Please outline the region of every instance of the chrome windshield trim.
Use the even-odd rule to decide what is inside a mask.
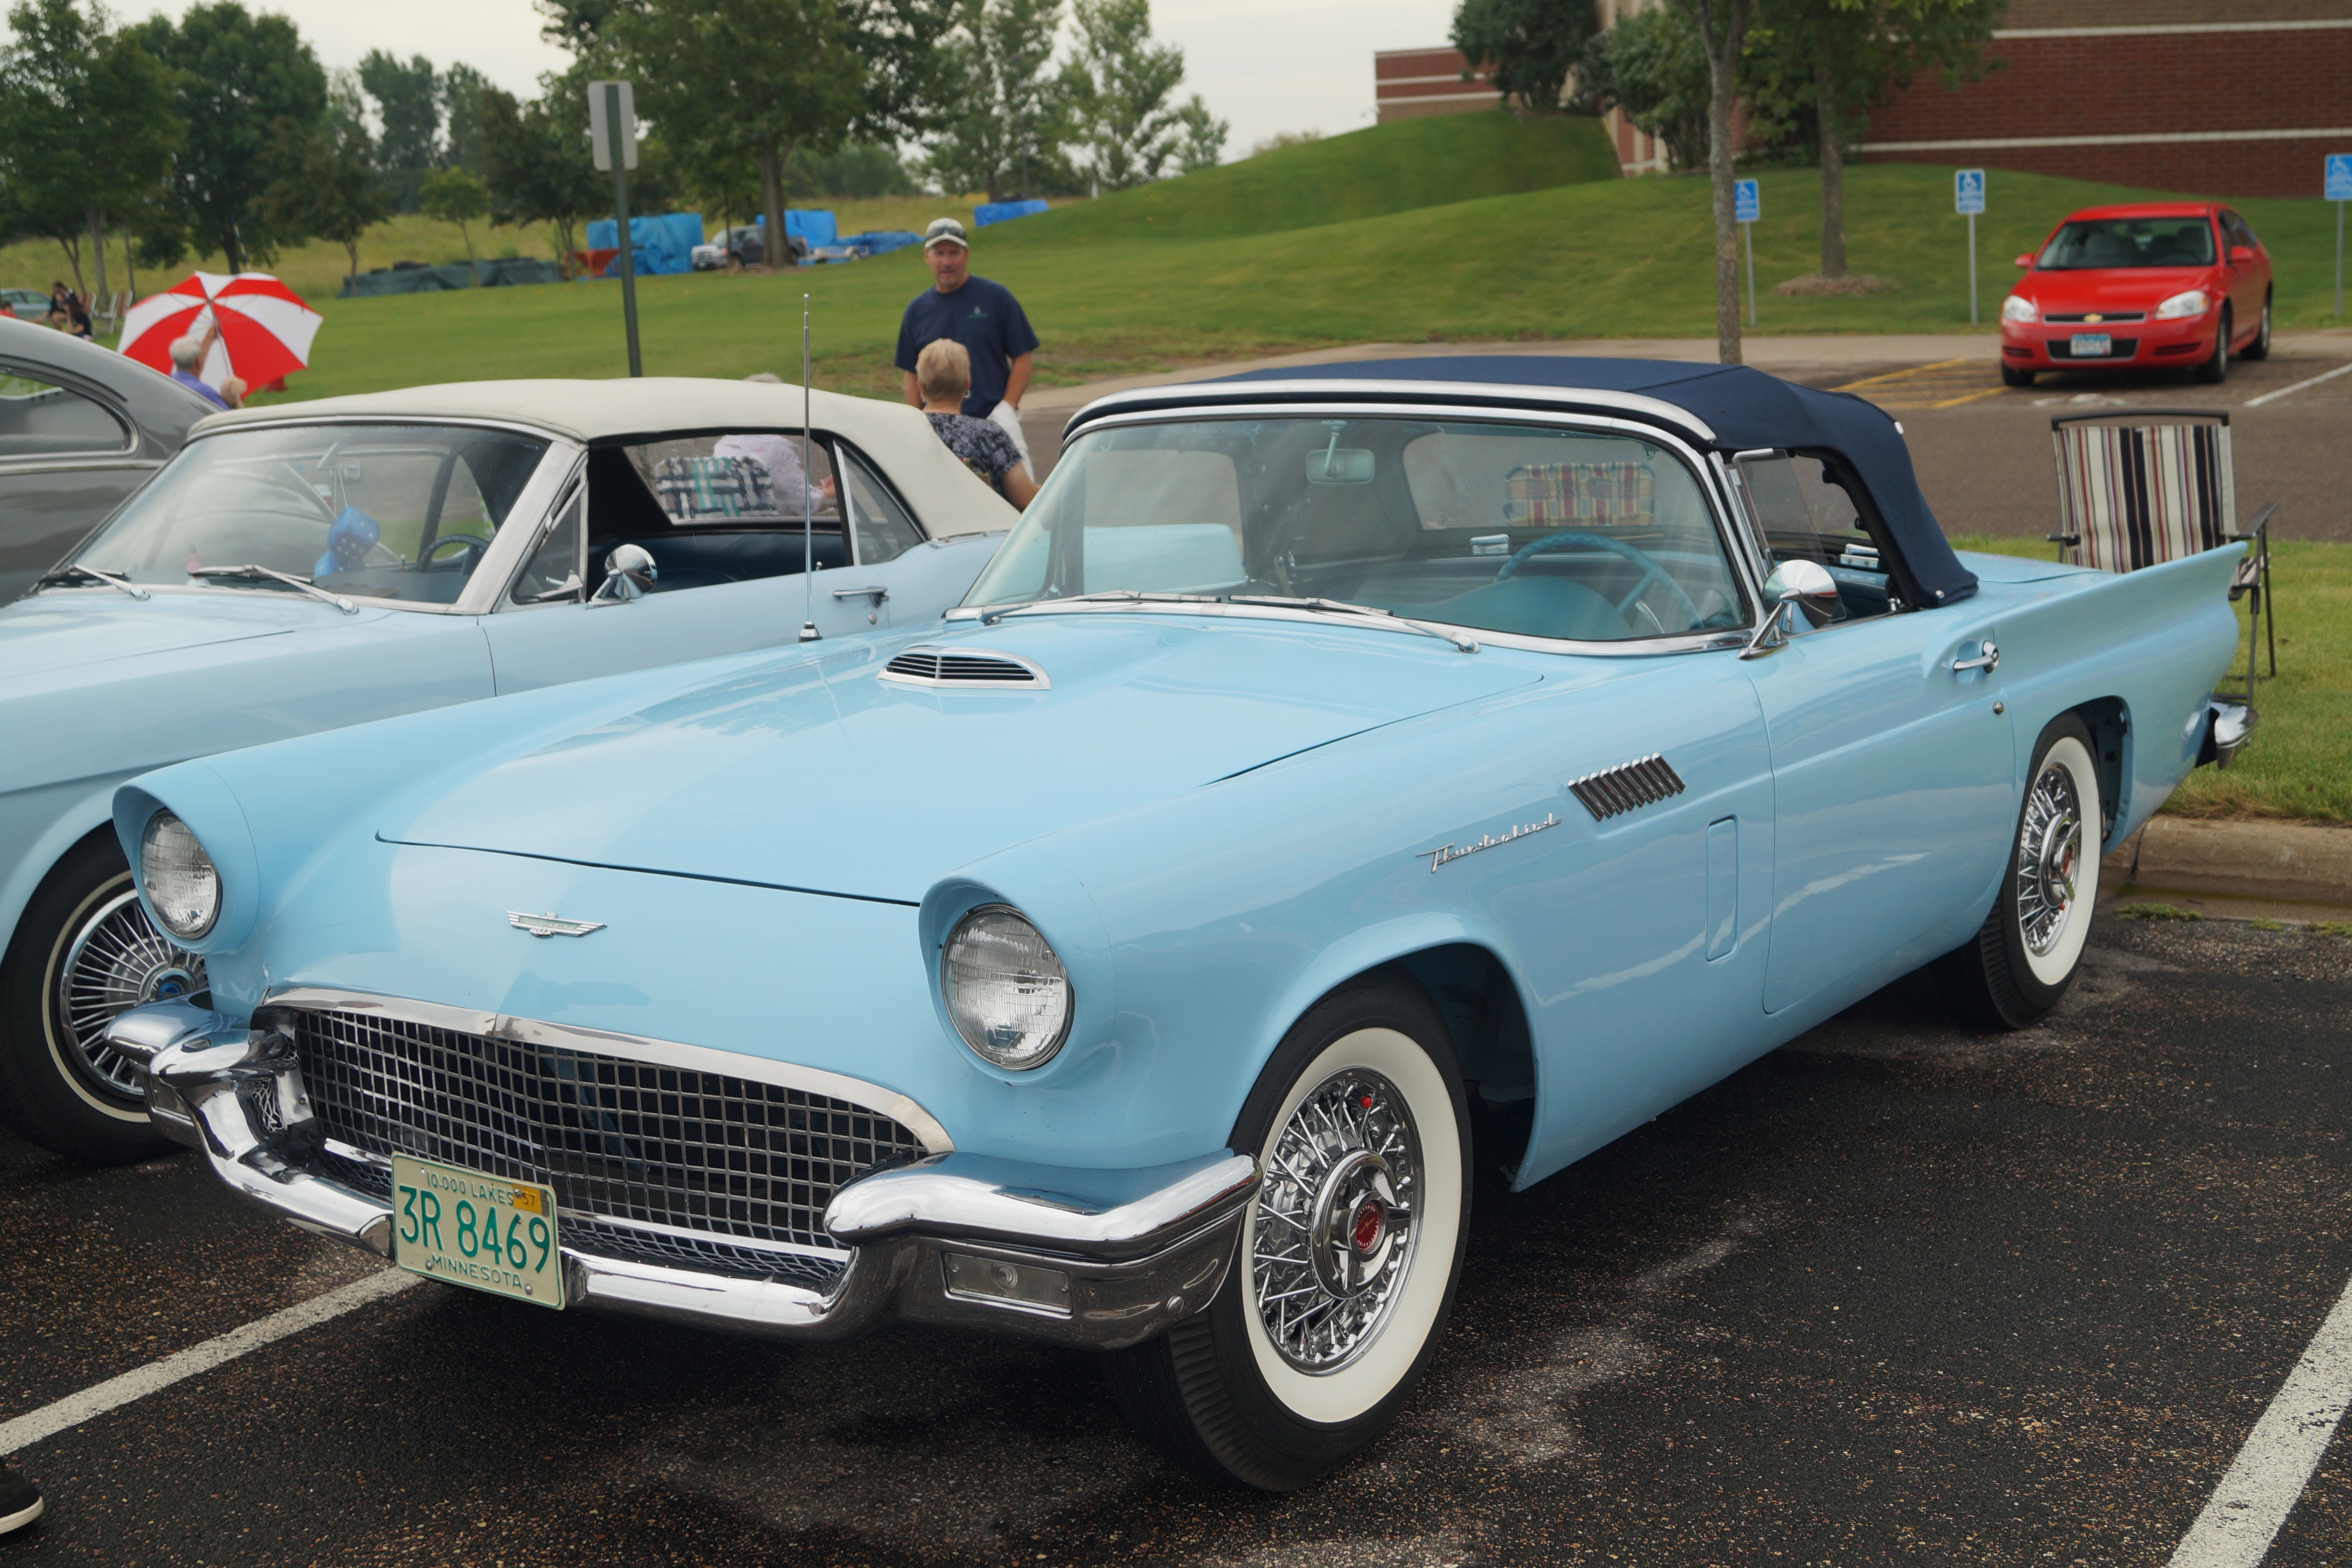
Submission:
[[[1554,639],[1419,618],[1421,626],[1459,634],[1484,646],[1580,656],[1637,657],[1741,647],[1760,622],[1761,585],[1741,533],[1740,515],[1722,479],[1719,465],[1675,434],[1643,422],[1585,413],[1550,416],[1525,408],[1398,403],[1380,405],[1376,417],[1463,420],[1559,428],[1564,424],[1639,438],[1672,451],[1685,463],[1709,507],[1720,547],[1745,601],[1738,626],[1661,638],[1603,642]],[[1370,629],[1401,617],[1346,616],[1252,604],[1110,601],[1090,596],[1058,601],[1038,600],[987,605],[957,605],[943,612],[949,622],[1003,617],[1017,609],[1025,620],[1054,606],[1066,607],[1057,612],[1199,614],[1303,622],[1325,626],[1360,625]],[[1251,417],[1246,408],[1167,408],[1108,413],[1092,422],[1087,430]],[[1282,406],[1280,417],[1311,418],[1335,414],[1367,415],[1363,403],[1332,405],[1304,402]],[[1082,432],[1074,420],[1065,441]],[[1411,629],[1397,622],[1391,631]]]
[[[914,1134],[929,1155],[953,1152],[953,1142],[942,1125],[916,1102],[893,1091],[827,1071],[734,1051],[333,988],[294,986],[269,991],[257,1008],[362,1012],[443,1030],[528,1044],[553,1046],[595,1055],[647,1061],[696,1071],[744,1079],[842,1100],[891,1118]]]
[[[1612,409],[1636,415],[1645,429],[1662,422],[1712,443],[1716,433],[1702,419],[1678,405],[1637,393],[1479,382],[1334,380],[1303,377],[1299,380],[1240,382],[1187,382],[1110,392],[1080,409],[1066,430],[1065,438],[1100,420],[1120,415],[1130,410],[1164,415],[1189,408],[1221,412],[1265,402],[1306,408],[1314,398],[1343,400],[1330,406],[1359,408],[1377,399],[1444,398],[1445,402],[1414,406],[1442,407],[1454,413],[1470,407],[1507,407],[1523,415],[1535,407],[1571,412],[1594,411],[1601,418]]]

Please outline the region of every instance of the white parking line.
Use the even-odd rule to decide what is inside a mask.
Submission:
[[[245,1354],[417,1284],[418,1276],[394,1270],[387,1270],[280,1311],[35,1410],[0,1425],[0,1456],[9,1455],[121,1406],[239,1357]]]
[[[2348,1286],[2250,1436],[2222,1481],[2171,1558],[2170,1568],[2251,1568],[2261,1563],[2321,1459],[2352,1397],[2352,1284]]]
[[[2243,406],[2249,408],[2262,406],[2352,371],[2352,364],[2347,364],[2331,371],[2249,400]]]

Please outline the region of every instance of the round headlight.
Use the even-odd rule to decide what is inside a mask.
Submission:
[[[221,907],[218,873],[194,832],[173,813],[163,810],[151,818],[141,838],[141,881],[151,905],[171,935],[188,941],[201,936],[212,927]]]
[[[1071,988],[1066,972],[1037,929],[1015,910],[1001,904],[975,907],[956,925],[943,946],[941,981],[948,1012],[963,1041],[987,1062],[1011,1071],[1032,1069],[1049,1061],[1066,1040],[1072,1015]]]

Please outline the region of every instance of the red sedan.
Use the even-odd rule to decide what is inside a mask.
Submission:
[[[2002,379],[2010,386],[2031,385],[2037,371],[2091,366],[2192,367],[2200,382],[2221,382],[2233,354],[2253,361],[2267,357],[2271,340],[2272,267],[2268,254],[2242,216],[2224,205],[2204,203],[2151,203],[2084,209],[2060,223],[2039,253],[2016,259],[2026,273],[2002,304]]]

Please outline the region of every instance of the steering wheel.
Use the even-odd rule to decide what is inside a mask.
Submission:
[[[1623,558],[1637,566],[1643,573],[1631,591],[1612,606],[1622,617],[1630,611],[1654,580],[1667,588],[1687,613],[1690,625],[1696,627],[1705,621],[1688,594],[1650,558],[1624,542],[1591,532],[1566,531],[1540,538],[1516,552],[1496,573],[1497,583],[1511,578],[1524,561],[1556,546],[1570,543],[1595,548]]]
[[[440,537],[427,549],[418,564],[419,570],[433,570],[439,566],[436,559],[446,546],[456,545],[467,552],[461,561],[454,563],[461,575],[469,576],[489,546],[490,541],[478,536],[452,534]]]

